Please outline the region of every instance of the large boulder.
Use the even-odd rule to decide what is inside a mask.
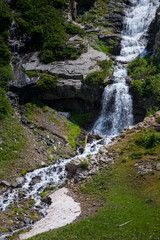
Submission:
[[[68,173],[67,176],[69,179],[73,177],[76,173],[78,168],[82,167],[81,166],[82,159],[81,159],[77,157],[78,158],[74,158],[66,165],[66,169]]]

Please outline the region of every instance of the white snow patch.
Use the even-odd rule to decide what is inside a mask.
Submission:
[[[34,224],[34,225],[30,231],[26,233],[22,234],[18,237],[22,240],[23,239],[27,239],[38,234],[57,228],[61,227],[73,222],[80,214],[81,212],[80,204],[76,202],[75,202],[73,198],[67,195],[68,191],[68,189],[67,188],[63,188],[56,191],[52,194],[50,196],[52,203],[47,210],[47,216]]]

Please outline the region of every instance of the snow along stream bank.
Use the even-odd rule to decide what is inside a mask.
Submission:
[[[46,217],[35,223],[31,230],[29,232],[22,234],[18,237],[22,240],[23,239],[27,239],[43,232],[49,231],[49,230],[61,227],[73,222],[80,214],[81,212],[80,204],[76,202],[75,202],[73,198],[67,195],[68,191],[68,189],[64,187],[51,194],[50,196],[52,203],[47,210],[48,215],[47,213]]]

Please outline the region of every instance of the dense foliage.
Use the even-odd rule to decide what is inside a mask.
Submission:
[[[134,80],[133,84],[135,87],[140,98],[141,97],[148,97],[146,98],[152,97],[156,98],[157,102],[158,101],[160,100],[160,60],[158,56],[156,56],[152,58],[151,57],[139,58],[139,57],[132,62],[128,65],[128,72],[129,74]]]
[[[66,32],[76,33],[77,28],[71,25],[65,25],[64,19],[62,11],[66,8],[66,0],[28,0],[18,0],[16,6],[18,12],[16,15],[16,21],[18,26],[21,31],[31,37],[32,42],[31,47],[35,49],[35,48],[40,49],[39,57],[44,63],[48,63],[58,59],[74,59],[78,57],[82,52],[82,50],[77,48],[66,45]]]
[[[8,49],[7,44],[7,40],[9,35],[8,30],[9,24],[10,24],[12,19],[11,16],[9,9],[4,3],[2,0],[0,0],[0,87],[4,88],[5,90],[7,87],[8,82],[12,77],[12,71],[10,66],[11,54]]]

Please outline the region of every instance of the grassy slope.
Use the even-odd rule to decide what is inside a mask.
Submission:
[[[84,240],[102,239],[123,240],[132,240],[130,239],[147,240],[152,239],[156,240],[160,239],[159,229],[160,225],[159,217],[160,209],[159,205],[160,201],[160,187],[159,172],[154,170],[147,174],[138,174],[135,168],[135,163],[140,162],[144,164],[151,159],[156,162],[159,161],[159,156],[160,146],[159,144],[151,149],[148,149],[135,143],[135,139],[142,139],[144,132],[133,135],[129,135],[115,145],[111,147],[110,152],[114,153],[117,162],[109,168],[105,168],[90,181],[81,187],[81,191],[86,192],[89,198],[93,197],[94,201],[104,200],[104,206],[95,215],[64,227],[57,230],[53,230],[38,236],[30,239],[40,239],[69,240],[73,239]],[[140,159],[133,157],[135,152],[137,153],[142,152]],[[122,226],[120,225],[129,221],[130,222]]]
[[[20,157],[22,152],[25,148],[25,145],[26,139],[23,132],[22,128],[20,124],[12,115],[7,115],[0,123],[0,137],[2,141],[0,153],[0,179],[3,178],[9,174],[10,175],[17,167],[17,161]]]

